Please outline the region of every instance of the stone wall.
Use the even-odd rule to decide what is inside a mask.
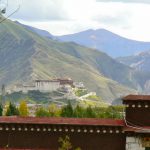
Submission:
[[[143,148],[142,145],[142,141],[140,137],[126,137],[126,150],[145,150],[144,146]]]

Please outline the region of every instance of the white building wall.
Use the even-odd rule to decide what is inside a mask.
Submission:
[[[55,91],[59,88],[60,88],[60,83],[58,82],[37,82],[36,85],[36,89],[42,92],[46,92]]]
[[[22,92],[24,93],[28,93],[28,91],[36,90],[35,89],[35,87],[22,87]]]
[[[21,92],[22,90],[23,93],[27,93],[29,91],[35,90],[35,87],[33,86],[27,86],[21,85],[23,86],[15,86],[13,90],[11,91],[14,92]]]
[[[126,137],[126,150],[145,150],[144,146],[143,148],[142,145],[142,141],[140,137]]]
[[[12,92],[18,92],[22,91],[23,93],[27,93],[29,91],[34,90],[38,90],[42,92],[49,92],[56,91],[60,88],[64,86],[65,85],[60,85],[60,82],[58,81],[37,81],[39,82],[35,82],[34,85],[22,85],[24,84],[14,86]]]

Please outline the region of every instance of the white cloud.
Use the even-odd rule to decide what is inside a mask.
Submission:
[[[130,0],[98,0],[99,2],[95,0],[37,0],[22,0],[21,7],[19,12],[13,16],[13,19],[17,19],[22,21],[24,23],[43,29],[47,30],[53,34],[59,35],[72,33],[77,32],[91,28],[94,29],[101,28],[105,28],[112,31],[129,38],[133,38],[133,39],[150,41],[150,36],[149,32],[150,20],[149,22],[150,14],[150,4],[146,3],[150,1],[146,1],[131,0],[133,3],[122,3]],[[18,6],[17,0],[10,0],[9,6],[8,10],[11,11]],[[112,1],[109,4],[108,1]],[[138,4],[142,1],[143,3]]]
[[[116,2],[129,3],[143,3],[150,4],[150,1],[148,0],[97,0],[97,2]]]
[[[13,18],[17,18],[22,19],[28,21],[40,21],[57,20],[63,20],[68,18],[68,16],[66,12],[65,13],[64,4],[64,0],[10,0],[8,9],[9,13],[10,13],[18,7],[18,5],[21,5],[19,12],[14,15]]]
[[[28,22],[21,20],[19,21],[23,23],[24,24],[25,24],[36,27],[40,29],[42,29],[46,30],[55,35],[62,35],[74,33],[79,32],[85,30],[91,29],[91,28],[95,29],[99,28],[99,23],[97,22],[89,21],[85,21],[83,22],[71,20],[69,21],[63,21],[59,22],[61,21],[40,22]]]

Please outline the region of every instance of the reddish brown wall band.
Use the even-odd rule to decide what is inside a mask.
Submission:
[[[1,131],[0,134],[0,147],[3,148],[8,146],[11,150],[16,148],[29,149],[41,149],[58,150],[58,139],[59,137],[63,137],[67,133],[61,132],[36,132],[26,131],[28,132],[22,131],[23,132],[15,131],[16,132],[10,131],[11,132],[5,131]],[[78,133],[74,132],[76,133],[69,133],[66,135],[69,135],[74,146],[79,146],[83,150],[125,150],[125,135],[121,134],[123,133],[117,134],[112,134],[108,133],[104,134],[90,133]]]
[[[132,108],[134,107],[130,107],[126,108],[126,120],[130,122],[131,123],[127,123],[129,124],[132,123],[133,125],[142,126],[150,126],[150,107],[146,108],[145,107],[137,108],[139,107]]]

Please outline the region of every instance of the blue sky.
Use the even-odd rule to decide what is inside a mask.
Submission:
[[[104,28],[121,35],[128,38],[144,41],[150,41],[150,29],[149,31],[150,23],[149,19],[150,17],[150,0],[9,0],[8,14],[17,8],[20,3],[21,7],[18,13],[15,14],[11,19],[20,21],[23,23],[46,30],[53,34],[58,35],[68,34],[78,32],[89,29],[93,29]]]

